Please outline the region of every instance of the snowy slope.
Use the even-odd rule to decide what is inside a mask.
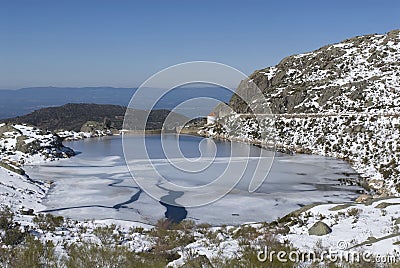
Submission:
[[[73,156],[74,152],[69,148],[63,146],[60,138],[54,134],[46,132],[31,126],[16,124],[0,124],[0,196],[2,206],[8,206],[14,211],[19,212],[22,208],[26,210],[31,209],[38,211],[45,209],[41,202],[45,196],[50,187],[48,183],[29,178],[22,168],[23,164],[35,163]]]
[[[33,209],[35,211],[42,211],[45,207],[40,203],[45,196],[50,186],[49,184],[35,180],[30,179],[27,175],[20,175],[1,167],[0,168],[0,200],[1,206],[7,206],[11,208],[15,211],[19,212],[23,210]]]

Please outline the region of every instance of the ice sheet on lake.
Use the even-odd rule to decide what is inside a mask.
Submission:
[[[200,222],[206,222],[212,224],[237,224],[248,222],[269,221],[283,216],[293,210],[303,205],[315,202],[345,202],[355,198],[357,187],[348,187],[344,189],[338,185],[337,179],[345,177],[342,172],[353,172],[345,162],[329,158],[306,155],[276,157],[270,174],[256,193],[248,193],[249,178],[244,177],[234,190],[221,199],[207,206],[187,209],[188,213],[187,218]],[[124,161],[120,156],[93,157],[78,156],[72,159],[59,161],[39,166],[33,166],[27,170],[30,175],[55,181],[54,185],[46,199],[45,203],[48,211],[76,219],[105,219],[109,218],[154,223],[159,219],[164,217],[165,207],[140,190],[130,175]],[[195,185],[207,183],[207,177],[188,177],[178,172],[168,174],[173,177],[175,183],[185,185]],[[135,174],[146,177],[152,167],[141,164],[139,158]],[[155,164],[168,171],[168,161],[164,159],[158,159]],[[232,161],[232,159],[222,157],[215,160],[217,165],[225,166],[227,161]],[[233,161],[244,161],[240,156]],[[252,163],[250,158],[250,168]]]

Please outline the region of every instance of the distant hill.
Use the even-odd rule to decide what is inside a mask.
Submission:
[[[108,104],[127,106],[131,97],[135,91],[135,89],[123,88],[101,87],[68,88],[51,87],[37,87],[33,88],[26,88],[15,90],[0,90],[0,117],[1,119],[14,117],[24,115],[41,108],[56,106],[60,106],[69,103],[85,103]]]
[[[94,87],[71,88],[67,87],[63,88],[59,87],[36,87],[32,88],[26,88],[15,90],[0,90],[0,119],[10,118],[27,114],[42,108],[60,106],[69,103],[85,103],[110,104],[124,106],[128,106],[130,100],[137,89],[133,88]],[[197,97],[207,97],[225,102],[228,102],[232,95],[230,91],[215,87],[204,87],[200,88],[192,87],[188,87],[171,90],[165,97],[160,100],[155,109],[164,109],[171,110],[177,105],[189,99]],[[140,101],[141,107],[134,107],[137,109],[149,109],[151,103],[150,98],[144,96]],[[217,104],[212,104],[198,105],[206,115]],[[148,88],[149,96],[153,95],[151,88]]]
[[[39,128],[52,131],[61,129],[68,130],[80,131],[83,124],[89,121],[103,122],[108,121],[108,124],[113,128],[118,129],[122,128],[123,121],[126,110],[126,107],[117,105],[95,104],[87,104],[83,103],[79,104],[74,104],[70,103],[59,107],[51,107],[40,109],[26,115],[7,119],[0,120],[0,122],[9,123],[24,123],[36,126]],[[150,112],[146,127],[148,129],[160,129],[165,119],[170,113],[170,111],[163,109],[159,110],[155,110]],[[187,122],[187,117],[174,113],[172,115],[174,122]],[[135,110],[135,117],[140,120],[145,116],[147,116],[147,111]]]

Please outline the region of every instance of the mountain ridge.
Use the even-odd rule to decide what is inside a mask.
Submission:
[[[283,59],[275,66],[257,70],[249,76],[249,81],[254,82],[263,93],[270,106],[272,113],[283,114],[281,113],[351,112],[369,111],[394,108],[398,113],[400,89],[396,87],[400,82],[399,60],[400,56],[400,30],[394,30],[384,35],[368,35],[349,38],[339,43],[324,46],[314,51],[290,56]],[[239,112],[245,112],[246,106],[236,95],[230,101],[230,107]],[[245,92],[249,86],[243,80],[237,91]],[[384,95],[388,95],[384,99],[376,97]],[[390,87],[391,91],[386,93],[385,89]],[[374,94],[373,89],[380,90]],[[346,107],[341,107],[342,103]]]
[[[77,132],[81,131],[84,125],[89,122],[95,122],[99,123],[99,127],[110,129],[121,130],[123,126],[123,122],[127,107],[118,105],[85,103],[69,103],[61,106],[42,108],[26,115],[0,120],[0,122],[6,123],[29,124],[45,130],[54,131],[60,130],[73,131]],[[146,122],[146,129],[159,129],[163,128],[163,123],[170,113],[173,119],[179,122],[186,122],[188,119],[184,116],[165,109],[159,109],[148,112],[140,110],[134,110],[134,117],[141,119],[141,122]],[[137,128],[143,127],[143,123]],[[131,121],[136,118],[130,118]],[[148,118],[143,118],[148,116]]]

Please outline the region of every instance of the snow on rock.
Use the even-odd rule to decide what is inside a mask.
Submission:
[[[114,131],[110,130],[96,130],[92,132],[87,132],[79,131],[81,132],[71,131],[58,131],[57,134],[61,138],[66,141],[75,141],[88,138],[99,137],[115,135],[120,135]]]
[[[70,157],[74,155],[73,149],[63,146],[62,139],[58,136],[50,132],[46,132],[33,126],[31,126],[20,124],[2,124],[0,127],[0,157],[2,162],[4,162],[19,166],[25,164],[35,163]]]
[[[291,217],[287,224],[290,228],[289,234],[280,236],[282,240],[288,240],[297,248],[304,251],[314,249],[318,243],[322,248],[336,250],[349,250],[363,252],[367,251],[379,256],[390,255],[395,256],[399,254],[399,248],[398,243],[400,240],[399,223],[400,225],[400,198],[393,198],[389,199],[378,200],[361,204],[354,203],[344,204],[327,204],[315,206],[309,210],[303,211],[300,215]],[[316,236],[308,235],[308,231],[311,226],[318,221],[322,221],[332,229],[332,233],[322,236]]]

